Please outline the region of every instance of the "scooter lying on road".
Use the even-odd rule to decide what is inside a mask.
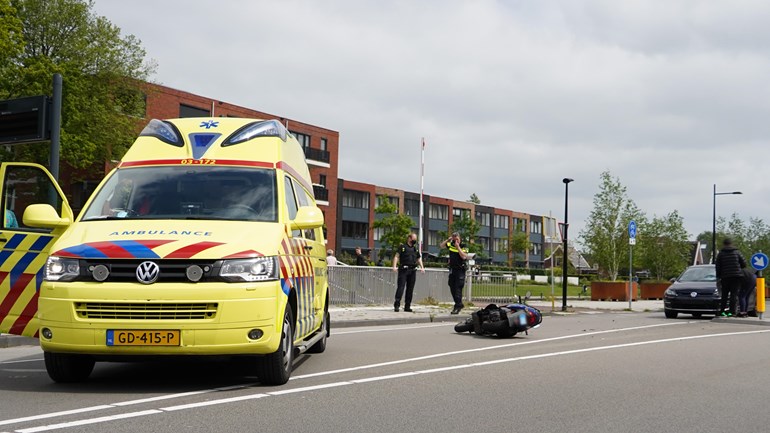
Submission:
[[[526,335],[529,329],[538,327],[542,321],[542,313],[537,309],[522,303],[519,297],[519,303],[514,303],[501,306],[494,304],[490,304],[484,308],[472,313],[471,317],[462,322],[458,323],[454,328],[456,332],[461,333],[467,332],[474,333],[478,335],[496,335],[501,338],[508,338],[513,336],[519,332],[525,332]]]

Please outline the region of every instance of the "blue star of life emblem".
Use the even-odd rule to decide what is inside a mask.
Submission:
[[[205,127],[203,128],[209,129],[213,127],[217,127],[219,122],[218,121],[208,120],[210,121],[205,121],[200,124],[200,127]]]

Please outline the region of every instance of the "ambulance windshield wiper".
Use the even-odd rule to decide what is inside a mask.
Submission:
[[[138,219],[133,217],[128,217],[100,215],[101,216],[94,216],[82,219],[82,221],[86,221],[107,220],[133,220]]]

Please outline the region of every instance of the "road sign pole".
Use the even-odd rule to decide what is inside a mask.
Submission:
[[[763,314],[765,311],[765,279],[763,276],[762,272],[768,265],[770,261],[767,255],[759,251],[751,256],[750,261],[751,266],[759,273],[756,282],[756,311],[760,320],[763,319]]]
[[[633,290],[633,245],[631,241],[629,244],[629,288],[628,292],[629,306],[629,310],[633,309],[632,308]],[[631,238],[634,239],[636,238]]]
[[[629,310],[632,310],[633,290],[633,246],[636,242],[636,237],[637,227],[635,221],[631,220],[628,225],[629,243],[629,275],[628,292]]]
[[[762,271],[759,271],[759,275],[757,279],[756,296],[756,309],[758,317],[761,321],[763,318],[763,314],[766,308],[765,301],[765,279],[762,275]]]

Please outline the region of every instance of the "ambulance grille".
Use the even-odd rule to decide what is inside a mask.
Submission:
[[[84,319],[157,320],[204,320],[216,318],[218,303],[115,303],[93,302],[80,302],[74,304],[77,317]]]
[[[160,269],[159,277],[156,283],[191,282],[186,275],[186,269],[192,265],[196,265],[205,271],[199,282],[218,282],[223,280],[216,276],[222,261],[200,260],[167,260],[157,259],[152,261],[157,263]],[[77,281],[94,281],[91,272],[96,265],[105,265],[109,270],[109,276],[104,282],[137,283],[136,271],[139,264],[147,260],[129,260],[105,259],[101,260],[91,259],[80,259],[81,274]]]

